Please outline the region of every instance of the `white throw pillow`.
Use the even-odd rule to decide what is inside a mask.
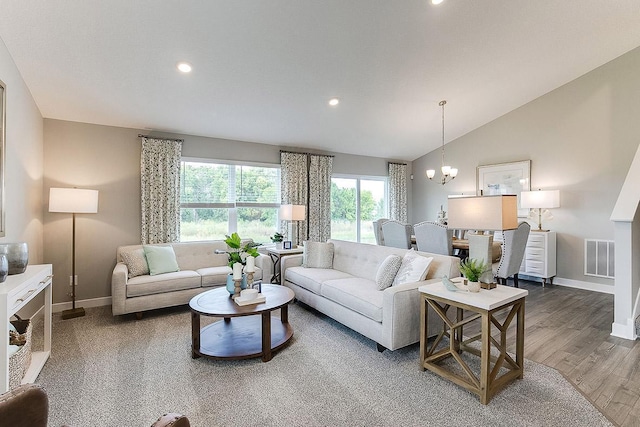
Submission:
[[[179,271],[179,267],[176,258],[175,252],[171,246],[156,246],[144,245],[143,248],[149,269],[150,275],[154,275]]]
[[[413,250],[409,250],[403,258],[401,266],[393,282],[393,286],[402,284],[415,282],[423,280],[426,278],[430,264],[434,257],[424,257],[418,254]]]
[[[149,275],[150,272],[144,252],[143,248],[136,248],[138,249],[125,250],[120,253],[121,257],[123,261],[127,266],[128,270],[128,278],[130,279],[137,276],[144,275]]]
[[[381,291],[391,286],[402,264],[402,258],[397,255],[389,255],[382,263],[379,267],[376,274],[376,280],[377,288]]]
[[[321,268],[332,269],[332,264],[334,251],[334,247],[333,243],[328,243],[305,241],[303,249],[303,267],[312,268]]]

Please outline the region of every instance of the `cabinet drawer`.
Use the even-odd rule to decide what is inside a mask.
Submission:
[[[528,247],[535,247],[544,248],[545,244],[545,237],[544,235],[536,234],[530,234],[528,239],[527,246]]]
[[[544,262],[545,258],[545,250],[544,248],[532,247],[527,247],[525,255],[526,260],[532,260]]]
[[[11,314],[15,313],[21,308],[51,282],[53,276],[44,271],[43,274],[32,277],[30,280],[23,282],[25,283],[9,295],[8,294],[7,304]]]
[[[526,273],[528,273],[540,275],[544,275],[544,271],[545,269],[544,262],[535,261],[531,260],[527,260],[526,263]]]

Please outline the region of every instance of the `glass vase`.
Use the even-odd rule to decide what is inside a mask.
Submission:
[[[8,262],[8,275],[21,274],[26,270],[28,263],[28,245],[24,242],[17,243],[0,244],[0,254],[5,254]]]
[[[235,288],[235,283],[233,279],[233,274],[228,274],[226,284],[226,288],[228,292],[232,295],[234,294]],[[246,274],[242,273],[241,289],[246,289],[247,287],[247,278]]]

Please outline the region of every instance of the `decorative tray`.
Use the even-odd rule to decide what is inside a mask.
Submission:
[[[255,298],[250,300],[243,299],[242,297],[238,297],[234,299],[237,305],[242,306],[256,304],[262,303],[266,301],[266,296],[262,294],[257,294],[259,295]]]

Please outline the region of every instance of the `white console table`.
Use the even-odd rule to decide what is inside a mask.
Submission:
[[[0,394],[9,390],[9,359],[8,355],[9,335],[9,322],[11,317],[44,290],[44,346],[43,351],[33,351],[31,362],[22,380],[22,384],[34,382],[50,355],[51,349],[52,289],[52,264],[43,265],[29,265],[24,273],[8,276],[5,282],[0,284],[0,359],[2,370],[0,377]]]
[[[519,273],[519,277],[526,276],[542,279],[543,288],[548,279],[552,285],[554,276],[556,276],[556,232],[553,231],[541,232],[532,231],[529,235],[524,258]]]

